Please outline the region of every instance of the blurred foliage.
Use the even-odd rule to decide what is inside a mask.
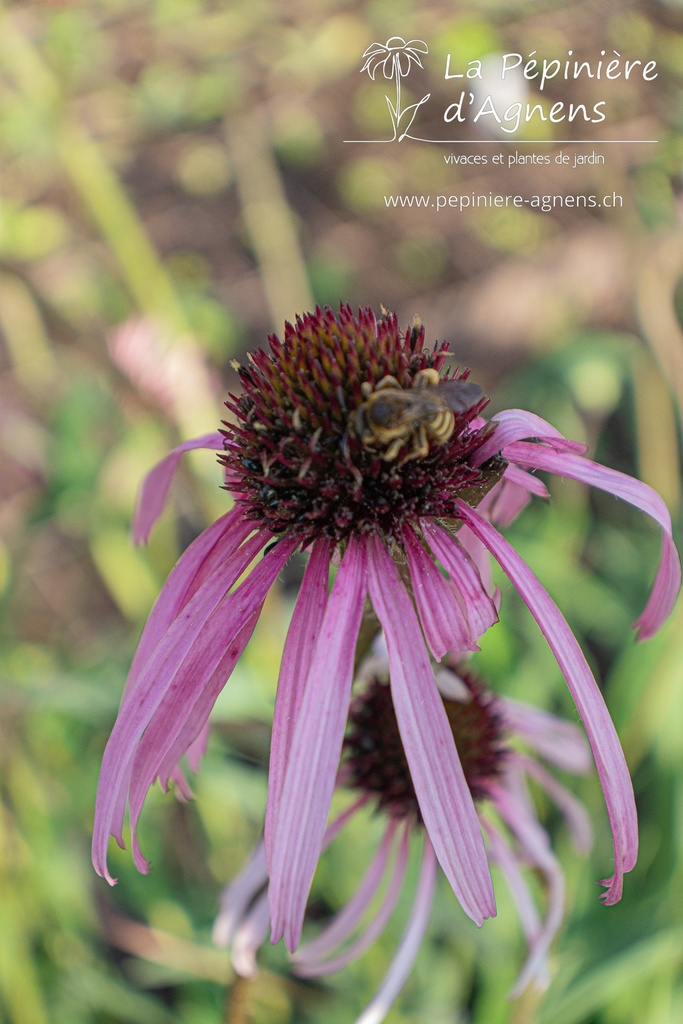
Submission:
[[[154,873],[140,878],[126,853],[111,853],[120,884],[112,891],[91,872],[88,847],[98,766],[144,617],[180,550],[225,506],[212,456],[195,453],[175,492],[175,517],[165,517],[145,552],[127,542],[135,490],[142,473],[178,439],[216,428],[223,395],[236,384],[229,361],[315,301],[393,307],[407,323],[419,311],[431,339],[446,338],[493,396],[492,409],[526,406],[590,445],[597,458],[657,486],[676,515],[680,506],[680,459],[675,410],[683,399],[683,248],[679,194],[683,144],[683,17],[674,0],[525,4],[334,0],[278,6],[269,0],[31,0],[0,4],[0,692],[0,1018],[16,1024],[209,1024],[222,1019],[233,978],[226,955],[210,947],[210,931],[220,886],[239,870],[259,832],[265,802],[268,731],[279,655],[293,598],[291,588],[272,596],[243,660],[217,706],[213,739],[191,805],[153,793],[143,819],[142,836]],[[556,479],[551,506],[530,508],[509,534],[564,610],[599,672],[634,774],[642,822],[642,854],[618,907],[603,908],[593,883],[611,862],[607,820],[595,776],[576,787],[591,809],[599,842],[589,864],[578,859],[561,829],[556,839],[570,894],[566,927],[556,946],[553,984],[540,1002],[507,1003],[505,995],[524,953],[516,915],[499,884],[499,917],[477,932],[445,887],[415,969],[388,1021],[392,1024],[470,1021],[476,1024],[666,1024],[683,1020],[681,890],[682,609],[655,640],[635,648],[627,629],[643,605],[657,552],[656,532],[628,507]],[[349,146],[342,141],[387,128],[382,86],[358,74],[365,47],[396,34],[430,39],[436,59],[424,73],[435,88],[444,53],[462,62],[499,49],[614,48],[659,61],[658,87],[621,89],[611,138],[660,138],[657,147],[610,146],[606,166],[562,169],[445,167],[437,146]],[[253,1024],[352,1020],[376,989],[398,939],[401,918],[361,963],[321,984],[296,981],[280,948],[265,950],[259,981],[236,993]],[[484,640],[479,665],[497,689],[575,716],[558,671],[526,612],[506,588],[506,617]],[[455,214],[385,207],[384,192],[588,192],[613,190],[624,195],[623,210],[481,210]],[[374,846],[372,821],[357,823],[322,862],[315,906],[332,908],[348,892]]]

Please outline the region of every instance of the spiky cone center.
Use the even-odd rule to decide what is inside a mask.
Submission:
[[[374,409],[377,440],[362,416],[370,398],[389,377],[390,402],[413,406],[421,399],[419,385],[439,379],[466,381],[468,370],[442,374],[448,355],[447,342],[426,350],[421,324],[402,334],[392,313],[377,320],[368,308],[355,317],[347,305],[336,316],[329,307],[297,318],[295,325],[287,324],[283,340],[270,336],[269,349],[253,352],[248,366],[237,366],[243,392],[226,403],[235,420],[224,424],[226,485],[245,508],[245,515],[275,534],[299,535],[304,545],[323,535],[337,544],[352,535],[376,533],[388,541],[399,539],[403,525],[422,516],[452,518],[457,496],[475,505],[502,473],[500,459],[474,470],[469,461],[492,427],[471,425],[488,401],[484,397],[453,415],[452,432],[443,429],[449,413],[422,424],[419,410],[411,419],[379,429],[379,407]]]
[[[393,817],[404,818],[411,816],[421,823],[421,817],[393,706],[390,687],[387,681],[375,677],[363,692],[352,701],[344,747],[344,764],[348,774],[347,785],[375,798],[377,808]],[[498,777],[502,771],[507,751],[501,717],[494,698],[469,672],[460,674],[464,684],[462,701],[441,696],[468,786],[474,799],[479,800],[486,796],[488,782]]]

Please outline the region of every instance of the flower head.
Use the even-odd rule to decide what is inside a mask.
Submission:
[[[364,51],[363,55],[366,59],[360,73],[367,70],[370,77],[374,80],[378,69],[382,68],[384,77],[389,79],[407,76],[413,63],[423,67],[419,54],[428,54],[428,45],[423,41],[416,38],[407,42],[401,37],[395,36],[389,38],[384,45],[375,41]]]
[[[492,466],[471,468],[472,457],[491,431],[487,424],[471,425],[486,403],[479,387],[466,383],[468,372],[452,375],[450,387],[465,394],[455,412],[442,400],[438,377],[447,360],[447,345],[424,349],[424,327],[416,326],[404,337],[391,314],[377,322],[367,309],[356,318],[344,306],[338,319],[328,310],[304,317],[286,328],[284,340],[270,339],[271,351],[256,351],[247,367],[237,366],[244,393],[226,403],[236,418],[225,430],[226,486],[234,492],[246,518],[277,535],[296,536],[304,546],[323,536],[335,544],[373,533],[388,541],[399,540],[404,526],[422,515],[450,516],[455,496],[480,497],[497,481],[504,467],[494,457]],[[448,430],[437,431],[443,414],[448,414]]]
[[[480,924],[495,908],[482,831],[432,665],[447,653],[477,650],[477,640],[498,618],[489,564],[492,555],[521,594],[554,653],[583,720],[602,783],[614,838],[614,871],[603,897],[608,904],[620,899],[623,876],[636,862],[637,828],[632,786],[616,732],[584,655],[556,605],[497,527],[511,521],[533,494],[548,494],[529,470],[542,469],[581,480],[615,494],[646,512],[662,527],[662,559],[648,604],[637,623],[642,639],[656,631],[670,611],[680,586],[680,566],[665,505],[650,487],[584,459],[585,446],[565,439],[541,418],[518,409],[500,413],[490,423],[481,415],[487,402],[465,369],[446,374],[447,345],[427,349],[419,322],[404,334],[391,313],[377,321],[371,312],[342,306],[338,317],[326,308],[298,319],[239,370],[244,392],[227,403],[234,417],[221,433],[183,444],[151,472],[141,492],[134,532],[143,539],[162,509],[177,460],[191,447],[217,448],[235,505],[188,548],[169,577],[143,631],[116,723],[103,758],[93,842],[95,868],[112,882],[105,860],[110,833],[121,843],[125,807],[129,805],[134,859],[141,871],[148,867],[137,842],[137,824],[146,794],[155,779],[188,790],[179,762],[185,754],[194,768],[203,750],[209,713],[248,641],[269,590],[289,557],[299,549],[310,555],[282,656],[274,721],[265,837],[273,935],[293,950],[298,945],[308,893],[323,842],[346,725],[354,667],[380,628],[386,637],[392,703],[422,819],[437,859],[467,913]]]
[[[555,766],[578,774],[589,770],[590,755],[580,730],[545,712],[495,696],[466,668],[451,658],[438,674],[440,696],[487,842],[488,860],[498,866],[515,902],[528,946],[528,956],[511,995],[516,998],[532,983],[543,989],[549,981],[548,953],[563,917],[564,877],[532,803],[527,781],[532,780],[556,803],[569,825],[576,847],[586,853],[591,845],[591,829],[585,809],[538,759],[539,755]],[[357,1024],[380,1024],[404,983],[426,932],[436,884],[436,858],[413,782],[381,659],[368,661],[360,691],[352,702],[338,784],[357,793],[357,800],[328,827],[324,840],[327,847],[363,806],[377,811],[385,825],[376,855],[353,896],[316,938],[302,945],[294,957],[294,972],[309,978],[337,972],[362,955],[388,925],[404,888],[409,846],[421,845],[421,869],[409,922],[385,981]],[[231,946],[234,969],[247,976],[256,972],[256,952],[268,935],[266,858],[260,845],[240,878],[225,889],[213,937],[220,946]],[[545,885],[545,908],[539,908],[525,879],[528,869],[537,872]]]

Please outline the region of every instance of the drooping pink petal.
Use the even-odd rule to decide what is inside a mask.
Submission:
[[[563,770],[577,774],[584,774],[591,770],[593,764],[590,751],[584,733],[574,724],[567,722],[544,710],[510,698],[498,698],[498,703],[502,711],[506,727],[510,732],[519,736],[544,758]]]
[[[466,913],[480,926],[486,917],[495,915],[495,903],[482,835],[472,797],[463,772],[443,703],[436,684],[415,611],[390,555],[378,537],[368,539],[368,587],[373,606],[386,635],[389,656],[391,692],[398,726],[423,820],[441,866]]]
[[[147,474],[138,493],[133,520],[133,537],[136,544],[146,542],[154,524],[163,511],[171,484],[182,455],[191,450],[202,448],[217,450],[223,450],[223,436],[218,433],[211,433],[185,442],[175,448]]]
[[[315,645],[321,627],[328,598],[328,578],[332,549],[329,541],[320,538],[314,545],[304,575],[285,643],[281,662],[272,731],[268,786],[268,797],[265,820],[265,842],[269,861],[272,853],[272,838],[275,828],[274,820],[278,812],[292,738]]]
[[[670,514],[663,500],[651,487],[632,477],[572,454],[554,452],[541,446],[520,442],[506,446],[504,456],[518,465],[540,469],[574,479],[608,492],[632,505],[650,516],[662,528],[662,553],[656,578],[646,607],[633,627],[639,630],[638,639],[645,640],[655,634],[671,612],[681,587],[681,563],[673,541]]]
[[[464,608],[470,627],[471,635],[475,640],[479,637],[498,620],[496,608],[483,583],[475,565],[459,543],[447,530],[428,519],[420,519],[420,525],[422,532],[432,551],[449,574],[453,583],[461,595]]]
[[[531,495],[528,490],[510,481],[502,481],[503,486],[496,496],[496,500],[486,509],[487,517],[491,523],[500,528],[506,527],[516,519],[531,501]]]
[[[535,779],[552,800],[564,816],[570,829],[575,846],[579,852],[586,854],[591,850],[593,842],[593,834],[589,815],[586,809],[577,798],[546,770],[534,760],[518,753],[516,760],[528,775]]]
[[[470,634],[469,624],[457,600],[452,586],[442,575],[419,541],[411,528],[406,526],[403,532],[404,549],[408,560],[412,589],[426,640],[435,659],[439,660],[449,651],[455,653],[480,649]]]
[[[113,884],[106,863],[108,837],[111,833],[122,846],[122,816],[132,768],[141,738],[160,707],[177,706],[177,719],[182,719],[186,711],[187,694],[196,675],[210,676],[228,648],[253,617],[283,566],[298,545],[296,539],[284,539],[261,560],[238,590],[226,597],[235,581],[230,571],[239,560],[233,554],[225,562],[225,571],[218,567],[175,620],[146,663],[121,709],[103,756],[96,806],[93,840],[93,861],[96,871]]]
[[[369,794],[365,793],[359,796],[354,802],[328,824],[325,831],[322,847],[323,850],[327,848],[341,832],[349,820],[363,807],[371,800]],[[337,785],[339,785],[339,779],[337,779]]]
[[[529,941],[529,955],[510,995],[511,1000],[518,998],[532,981],[542,988],[547,984],[548,976],[547,960],[550,947],[561,925],[564,908],[564,876],[550,846],[548,835],[538,821],[529,800],[523,778],[513,770],[507,773],[505,784],[493,783],[489,792],[498,813],[518,840],[525,859],[542,873],[547,893],[547,911],[540,929]]]
[[[132,832],[137,818],[133,810],[136,789],[141,788],[145,771],[156,771],[161,787],[166,791],[180,758],[195,752],[203,734],[208,738],[209,716],[217,698],[225,685],[254,630],[263,606],[261,601],[250,618],[227,647],[213,669],[204,677],[200,661],[193,667],[187,688],[183,714],[179,713],[179,700],[159,711],[154,717],[141,739],[134,764],[133,775],[136,781],[131,787],[130,799]],[[245,590],[243,597],[252,600]],[[154,779],[153,774],[149,779],[150,786]]]
[[[356,643],[361,620],[366,589],[366,556],[364,543],[352,537],[343,556],[327,606],[311,663],[292,743],[272,840],[270,896],[272,941],[276,942],[284,934],[287,947],[291,953],[298,946],[308,894],[321,849],[341,752],[350,696]]]
[[[186,754],[187,760],[190,767],[196,775],[199,771],[201,762],[205,755],[208,745],[210,730],[208,723],[202,728],[195,739],[187,749]]]
[[[549,493],[543,481],[511,463],[506,467],[503,477],[478,506],[479,510],[497,527],[504,527],[513,522],[529,503],[533,494],[547,500]]]
[[[141,636],[131,667],[126,687],[126,693],[134,683],[146,661],[173,621],[208,576],[231,555],[236,555],[240,567],[235,579],[245,570],[250,561],[245,561],[254,546],[241,548],[241,555],[237,554],[246,538],[253,532],[253,523],[243,518],[242,509],[234,508],[208,527],[183,553],[168,577],[149,615]],[[261,541],[254,551],[254,555],[266,543],[271,533],[263,531],[260,535]]]
[[[432,905],[436,880],[436,855],[427,835],[425,838],[425,844],[417,892],[410,918],[393,962],[377,993],[369,1005],[357,1020],[355,1024],[381,1024],[406,981],[421,945],[428,923]]]
[[[486,818],[482,816],[482,823],[489,840],[489,855],[500,867],[517,910],[525,937],[528,941],[532,940],[538,933],[540,929],[540,918],[529,888],[522,873],[519,859],[508,845],[499,830]]]
[[[309,978],[321,974],[326,974],[338,969],[329,965],[335,962],[327,959],[336,947],[346,941],[359,925],[381,885],[390,859],[398,824],[397,819],[391,818],[383,836],[378,851],[360,884],[353,895],[320,934],[310,942],[300,947],[294,955],[297,973]],[[403,842],[400,847],[405,847],[401,869],[394,868],[394,874],[400,873],[401,881],[408,855],[408,833],[404,829]]]
[[[202,642],[206,640],[206,646],[195,645],[192,658],[179,668],[172,686],[155,712],[139,742],[134,760],[129,796],[129,808],[132,854],[137,868],[145,873],[148,865],[140,850],[137,837],[137,825],[147,793],[157,776],[165,790],[179,761],[205,725],[216,700],[226,683],[254,630],[265,596],[262,582],[257,592],[262,595],[260,600],[247,591],[251,576],[240,589],[245,607],[256,607],[223,652],[221,648],[226,622],[231,622],[232,616],[227,608],[221,606],[205,624]]]
[[[549,644],[562,671],[585,727],[593,753],[605,797],[614,843],[614,875],[604,883],[609,889],[602,897],[609,906],[621,898],[624,872],[632,870],[637,858],[638,837],[636,808],[630,776],[616,732],[603,698],[579,645],[559,610],[533,573],[509,543],[473,509],[458,499],[458,511],[473,532],[485,544],[520,594]]]
[[[385,929],[394,911],[402,890],[407,862],[408,848],[408,833],[406,832],[398,853],[397,860],[385,895],[369,923],[354,942],[350,944],[336,956],[320,962],[307,961],[299,963],[296,968],[296,973],[305,977],[312,977],[330,974],[341,970],[360,957],[377,939]]]
[[[491,421],[497,426],[495,430],[474,453],[472,463],[475,467],[479,467],[490,458],[500,452],[508,445],[514,442],[530,438],[535,438],[554,449],[559,451],[572,452],[582,455],[587,451],[587,444],[565,439],[559,430],[537,415],[520,409],[509,409],[496,414]]]
[[[248,909],[258,895],[265,887],[268,879],[264,846],[262,840],[256,846],[245,866],[229,885],[224,888],[220,898],[219,913],[214,924],[212,935],[213,943],[220,948],[228,948],[239,925],[246,915]]]
[[[130,711],[128,704],[132,698],[136,708],[149,699],[149,691],[153,690],[158,681],[154,671],[148,672],[145,678],[141,680],[142,670],[151,659],[151,650],[160,655],[168,644],[168,631],[164,634],[162,627],[166,617],[175,626],[182,632],[187,616],[181,619],[176,606],[179,597],[168,583],[164,590],[165,602],[158,601],[152,613],[153,622],[148,637],[154,636],[154,646],[150,638],[148,645],[150,649],[143,659],[136,656],[127,682],[113,735],[119,731],[121,722]],[[107,831],[111,830],[119,845],[123,846],[122,828],[133,762],[135,740],[116,775],[116,782],[111,784],[103,770],[107,766],[104,761],[97,801],[104,800],[105,788],[108,792],[107,829],[100,837],[100,855],[107,852]],[[263,545],[264,539],[257,534],[251,538],[241,547],[224,557],[222,564],[216,566],[212,575],[220,593],[224,593],[229,590]],[[183,574],[178,589],[184,602],[187,587],[191,586],[201,568],[195,565],[196,550],[188,549],[176,568]],[[98,826],[98,803],[96,807],[95,826],[96,834]],[[160,610],[156,621],[153,616],[158,605]],[[185,566],[190,563],[190,572],[185,573]],[[95,850],[95,835],[92,843]],[[107,749],[112,742],[111,736]]]
[[[169,776],[169,784],[174,783],[176,798],[181,802],[186,802],[193,799],[193,793],[185,774],[179,764],[176,764]]]
[[[458,541],[461,546],[475,567],[486,593],[491,599],[497,614],[500,607],[500,594],[499,589],[494,583],[491,557],[488,551],[467,526],[463,524],[458,531]]]
[[[234,970],[239,976],[247,978],[254,977],[258,971],[256,959],[256,954],[265,941],[268,934],[269,916],[267,893],[264,892],[257,900],[237,929],[233,939],[231,953],[231,962]]]
[[[544,499],[549,499],[549,492],[545,484],[541,479],[511,463],[507,466],[503,475],[503,481],[508,481],[521,487],[533,494]]]

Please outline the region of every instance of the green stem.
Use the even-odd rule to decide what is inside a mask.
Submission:
[[[227,994],[224,1013],[224,1024],[250,1024],[250,1017],[248,999],[249,978],[236,975],[233,983]]]

